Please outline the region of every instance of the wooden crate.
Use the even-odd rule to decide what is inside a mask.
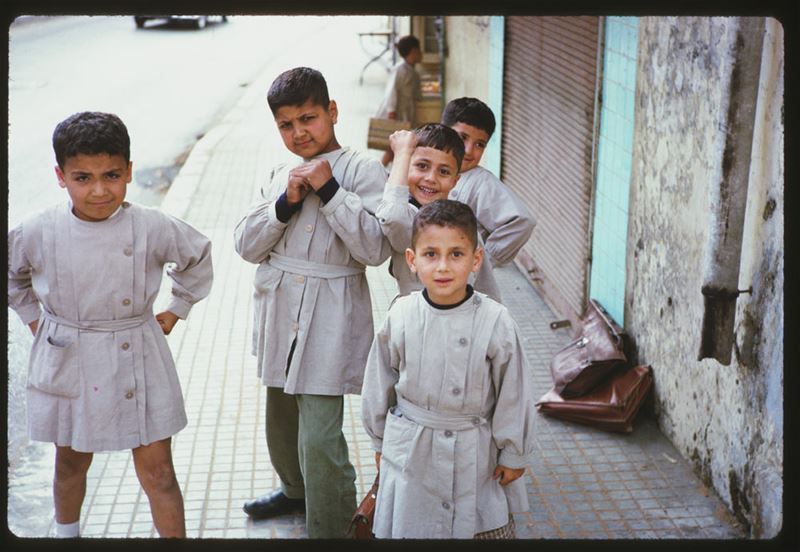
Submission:
[[[412,127],[409,121],[400,121],[388,119],[371,118],[369,124],[367,146],[370,149],[386,150],[390,149],[389,140],[389,136],[397,130],[408,130]]]

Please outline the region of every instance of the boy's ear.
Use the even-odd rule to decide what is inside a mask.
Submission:
[[[335,124],[337,123],[338,113],[338,108],[336,103],[334,100],[330,100],[328,107],[328,111],[331,118],[332,123]]]
[[[482,265],[484,254],[484,248],[480,246],[476,248],[474,257],[473,262],[472,272],[477,273]]]
[[[412,273],[416,274],[415,257],[415,252],[410,248],[405,249],[405,255],[406,261]]]
[[[58,181],[59,186],[63,188],[67,187],[66,186],[65,178],[63,173],[61,169],[57,164],[54,168]]]
[[[130,160],[128,163],[127,169],[126,180],[126,184],[131,182],[132,180],[132,163]]]

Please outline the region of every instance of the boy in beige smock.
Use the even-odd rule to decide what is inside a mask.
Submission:
[[[534,414],[531,375],[522,347],[517,326],[504,306],[471,288],[468,275],[478,270],[484,253],[478,245],[475,216],[467,205],[453,200],[437,200],[421,208],[416,216],[411,247],[406,251],[407,261],[426,287],[396,300],[374,340],[368,360],[362,395],[362,420],[375,448],[380,475],[373,529],[377,538],[514,538],[513,513],[528,510],[527,494],[522,476],[531,459],[534,443],[532,434]]]
[[[530,237],[536,222],[521,200],[490,171],[478,165],[495,129],[495,118],[490,108],[483,102],[474,98],[463,97],[449,101],[442,114],[442,123],[454,129],[464,141],[465,151],[458,183],[450,192],[449,198],[469,204],[479,223],[479,233],[485,244],[485,256],[481,271],[477,277],[486,281],[493,281],[492,269],[511,262]],[[499,289],[495,285],[495,291],[491,296],[500,301]]]
[[[412,126],[416,124],[416,103],[422,99],[421,80],[419,75],[414,66],[422,60],[422,54],[419,39],[412,35],[407,35],[400,38],[395,45],[401,59],[392,67],[382,101],[375,115],[376,118],[388,119],[409,122]],[[381,163],[386,167],[392,160],[392,149],[385,151]]]
[[[70,200],[27,219],[8,233],[8,303],[35,334],[30,360],[27,387],[28,428],[31,440],[56,443],[54,494],[57,537],[79,536],[80,512],[86,489],[86,477],[94,452],[131,449],[136,472],[150,503],[154,523],[161,537],[185,537],[183,500],[172,463],[170,439],[187,424],[180,384],[166,339],[178,319],[186,319],[193,304],[208,295],[212,281],[211,245],[209,239],[184,222],[159,211],[123,201],[132,172],[129,135],[122,121],[112,114],[85,112],[71,116],[57,126],[53,136],[59,185],[67,190]],[[154,315],[152,311],[160,286],[165,264],[175,263],[166,273],[173,280],[172,297],[165,311]]]
[[[320,72],[303,66],[281,73],[270,87],[267,100],[286,148],[300,158],[294,163],[275,167],[261,191],[262,198],[235,227],[235,248],[245,261],[258,264],[254,285],[255,314],[253,348],[262,382],[267,388],[266,411],[266,438],[271,461],[279,477],[281,488],[244,504],[245,513],[256,519],[305,510],[309,538],[341,538],[355,509],[355,471],[348,458],[347,444],[342,429],[345,393],[360,393],[365,363],[374,331],[370,296],[364,265],[381,265],[392,252],[374,215],[387,174],[378,160],[339,145],[333,129],[339,115],[336,102],[329,99],[326,81]]]

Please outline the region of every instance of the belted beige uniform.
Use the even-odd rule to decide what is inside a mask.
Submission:
[[[171,296],[166,309],[185,319],[193,305],[209,293],[213,276],[210,240],[191,226],[158,210],[127,203],[105,221],[86,222],[71,213],[71,203],[60,204],[26,220],[9,232],[8,289],[9,304],[25,324],[40,320],[30,357],[27,385],[28,430],[31,440],[50,442],[84,452],[130,449],[175,435],[187,423],[180,383],[167,341],[152,309],[160,288],[165,264],[174,263],[166,272],[173,282]]]
[[[343,394],[360,393],[366,359],[374,332],[371,301],[364,265],[379,265],[389,257],[390,248],[374,215],[387,174],[380,162],[371,156],[344,148],[317,156],[328,161],[340,188],[325,205],[314,192],[307,194],[300,209],[285,224],[277,218],[275,202],[286,189],[291,163],[276,167],[261,190],[261,200],[240,220],[235,229],[235,249],[247,261],[258,264],[254,281],[254,316],[253,353],[257,358],[258,375],[267,389],[267,440],[271,460],[280,477],[282,491],[291,498],[305,498],[307,528],[310,537],[343,537],[346,523],[355,509],[355,471],[349,461],[346,442],[342,433]]]
[[[362,420],[376,451],[381,452],[380,479],[373,530],[378,538],[471,538],[477,533],[506,526],[510,513],[529,509],[523,477],[504,487],[491,477],[498,463],[514,469],[529,466],[534,445],[533,432],[534,411],[530,370],[524,356],[515,322],[503,305],[477,292],[463,304],[451,309],[437,309],[427,302],[420,291],[396,300],[376,336],[369,357],[362,395]]]

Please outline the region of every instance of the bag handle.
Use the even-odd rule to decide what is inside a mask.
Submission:
[[[608,314],[599,302],[593,299],[590,299],[590,302],[614,337],[618,345],[622,345],[622,337],[617,330],[618,324],[611,320]]]

